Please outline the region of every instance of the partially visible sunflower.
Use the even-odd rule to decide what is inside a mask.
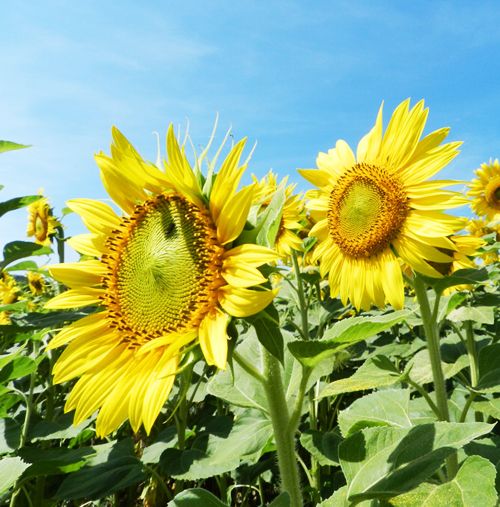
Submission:
[[[4,305],[6,305],[14,303],[18,300],[21,293],[21,290],[14,278],[3,271],[4,272],[0,272],[0,302]]]
[[[36,243],[46,246],[50,245],[52,236],[56,234],[56,229],[62,224],[53,216],[52,211],[47,198],[42,197],[28,206],[28,216],[27,236],[29,237],[33,236]]]
[[[27,279],[28,285],[30,292],[34,295],[38,295],[43,294],[45,287],[45,279],[41,274],[34,272],[29,271],[27,274]]]
[[[232,245],[243,230],[252,201],[254,189],[251,185],[236,191],[246,165],[239,162],[246,140],[236,143],[222,164],[208,196],[202,193],[202,175],[192,169],[170,126],[167,136],[167,158],[164,171],[144,160],[123,135],[114,128],[111,157],[101,154],[96,156],[104,186],[123,214],[118,216],[109,205],[90,199],[75,199],[68,202],[70,208],[81,216],[91,233],[73,237],[69,243],[81,253],[95,258],[76,263],[51,266],[51,274],[71,289],[50,300],[47,307],[54,309],[99,305],[98,311],[64,328],[49,344],[50,349],[69,343],[54,367],[54,379],[58,384],[80,376],[65,405],[65,411],[75,410],[75,425],[99,409],[96,425],[97,434],[103,436],[116,429],[128,418],[135,432],[142,425],[149,432],[170,392],[184,352],[199,343],[207,363],[224,369],[226,365],[228,335],[226,330],[230,317],[243,317],[257,313],[271,302],[276,292],[259,287],[267,280],[257,268],[277,257],[275,251],[253,244]]]
[[[0,325],[9,325],[11,324],[11,320],[9,316],[9,312],[3,311],[1,311],[0,314]]]
[[[472,180],[469,185],[470,189],[467,194],[473,198],[471,204],[472,208],[477,215],[487,217],[490,221],[500,217],[500,164],[498,159],[492,160],[490,159],[489,163],[483,163],[480,168],[475,171],[477,178]]]
[[[263,211],[267,208],[276,192],[280,189],[284,187],[285,195],[285,202],[283,208],[281,219],[275,242],[275,248],[281,258],[289,257],[292,253],[292,250],[301,250],[302,246],[302,241],[297,232],[302,228],[302,222],[305,217],[305,208],[302,196],[293,193],[296,186],[295,184],[288,185],[288,177],[283,178],[278,184],[277,175],[271,171],[259,181],[255,175],[251,175],[256,185],[256,192],[252,203],[259,205]]]
[[[441,145],[450,130],[442,127],[421,139],[428,112],[422,100],[410,109],[409,99],[401,103],[394,111],[384,134],[381,106],[373,129],[358,143],[356,156],[345,141],[339,140],[334,148],[317,156],[318,169],[303,169],[298,171],[319,189],[308,192],[310,213],[316,223],[309,234],[319,239],[313,257],[319,259],[321,276],[328,276],[332,297],[339,294],[344,305],[349,299],[356,308],[369,309],[372,304],[381,307],[388,301],[395,308],[402,308],[404,301],[404,288],[400,259],[415,271],[433,277],[442,276],[425,261],[447,262],[451,259],[438,248],[456,250],[453,242],[447,238],[462,228],[464,223],[462,219],[444,214],[442,210],[463,205],[468,201],[456,192],[441,190],[457,181],[425,181],[439,171],[458,154],[459,141]]]
[[[484,219],[480,218],[478,219],[470,219],[467,224],[466,228],[472,236],[480,238],[489,234],[495,233],[496,237],[496,241],[500,241],[500,225],[496,224],[496,225]],[[489,251],[478,254],[485,264],[492,264],[498,262],[500,259],[499,255],[497,251]]]

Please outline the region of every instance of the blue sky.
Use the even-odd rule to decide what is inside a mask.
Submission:
[[[218,1],[149,2],[71,1],[18,2],[2,0],[0,24],[0,138],[33,145],[30,149],[0,156],[1,200],[36,192],[42,186],[58,213],[67,199],[78,197],[106,198],[92,155],[100,150],[109,151],[111,125],[117,125],[147,158],[156,159],[156,141],[152,131],[165,132],[169,122],[184,125],[189,118],[191,136],[197,146],[206,142],[217,111],[220,116],[220,136],[231,124],[236,138],[247,136],[258,143],[249,170],[261,176],[271,168],[305,188],[295,168],[313,167],[318,151],[327,151],[339,137],[354,145],[372,125],[380,102],[385,99],[386,115],[404,98],[425,99],[430,108],[427,132],[442,126],[451,126],[450,139],[465,141],[460,155],[443,173],[443,177],[471,179],[473,170],[482,162],[499,155],[500,62],[500,2],[440,1],[256,1],[240,2]],[[15,239],[25,239],[26,211],[21,209],[0,219],[0,245]],[[84,231],[76,217],[67,217],[68,235]]]

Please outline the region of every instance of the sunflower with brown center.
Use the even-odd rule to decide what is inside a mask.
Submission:
[[[332,298],[339,294],[344,305],[350,300],[357,309],[369,309],[371,305],[382,306],[388,301],[395,308],[402,308],[404,301],[404,290],[401,261],[417,272],[433,277],[442,277],[440,273],[426,262],[451,262],[451,258],[439,249],[457,250],[455,244],[448,238],[463,227],[463,220],[444,214],[442,210],[463,205],[468,201],[460,194],[441,188],[458,183],[450,180],[427,181],[458,154],[459,141],[441,145],[450,129],[442,128],[421,139],[428,112],[421,100],[411,110],[409,100],[405,100],[395,109],[384,134],[382,123],[382,105],[379,111],[374,127],[358,144],[356,156],[345,141],[338,140],[335,147],[317,157],[317,169],[298,170],[306,179],[319,188],[308,192],[310,214],[315,223],[309,234],[319,239],[312,258],[319,261],[321,276],[328,276]]]
[[[281,189],[284,189],[285,195],[285,200],[274,246],[280,257],[285,258],[290,256],[293,250],[301,250],[302,246],[302,241],[297,232],[303,228],[302,223],[305,219],[305,209],[303,196],[299,195],[293,193],[296,185],[292,184],[288,185],[288,177],[283,178],[278,184],[277,175],[270,171],[270,172],[259,181],[255,175],[252,175],[257,190],[254,198],[254,202],[259,208],[260,213],[265,212],[276,192]]]
[[[475,171],[477,178],[473,180],[469,185],[470,189],[467,194],[473,198],[471,205],[473,210],[477,215],[486,217],[490,220],[496,220],[500,219],[500,164],[498,158],[493,161],[491,159],[490,162],[481,164],[481,167]]]
[[[57,227],[61,226],[60,222],[53,216],[52,211],[47,198],[42,197],[28,206],[28,217],[27,236],[29,237],[33,236],[36,243],[46,246],[50,246],[51,238],[57,233]]]
[[[56,309],[98,305],[98,311],[64,328],[49,344],[50,349],[69,343],[54,367],[54,381],[60,383],[80,376],[67,401],[65,411],[75,410],[75,425],[99,409],[96,426],[98,436],[107,435],[128,418],[135,432],[142,425],[149,432],[168,396],[183,355],[187,349],[199,344],[207,363],[224,369],[226,365],[228,336],[226,330],[230,316],[243,317],[257,313],[270,303],[276,292],[259,287],[266,279],[257,268],[278,258],[272,250],[252,244],[234,244],[245,224],[252,201],[253,185],[236,191],[246,165],[239,162],[246,140],[239,141],[231,150],[212,184],[209,196],[203,194],[201,174],[192,169],[182,147],[178,143],[170,126],[167,137],[167,158],[164,171],[145,161],[118,130],[114,128],[111,158],[100,153],[96,158],[106,190],[124,214],[117,214],[108,204],[90,199],[76,199],[68,202],[68,206],[81,216],[90,233],[74,237],[68,242],[78,251],[95,259],[51,266],[51,274],[71,289],[50,300],[46,307]]]

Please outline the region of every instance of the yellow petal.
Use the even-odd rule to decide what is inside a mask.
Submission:
[[[370,162],[376,159],[379,151],[382,139],[382,129],[383,101],[378,112],[375,124],[368,134],[365,135],[358,144],[356,157],[358,162]]]
[[[75,250],[81,254],[90,256],[95,257],[100,257],[103,252],[106,238],[100,234],[81,234],[72,237],[67,240],[67,243]]]
[[[335,179],[330,172],[325,171],[320,169],[298,169],[298,172],[308,181],[314,185],[318,187],[327,187],[335,183]]]
[[[228,199],[221,212],[216,223],[218,240],[224,245],[236,239],[241,233],[247,220],[253,197],[254,186],[250,185]]]
[[[247,243],[249,244],[243,244],[226,251],[223,255],[225,267],[239,264],[241,262],[254,267],[258,267],[264,264],[278,260],[279,256],[275,251],[269,248],[263,246]]]
[[[72,288],[97,285],[101,283],[103,277],[106,273],[106,266],[98,260],[88,260],[75,263],[63,263],[49,266],[49,270],[53,277],[59,281]]]
[[[245,169],[244,165],[240,167],[239,164],[242,153],[246,143],[246,137],[234,145],[224,161],[215,179],[210,195],[210,211],[216,223],[225,204],[235,193]]]
[[[51,340],[47,346],[47,351],[61,346],[81,336],[88,338],[106,332],[109,327],[109,324],[103,312],[99,312],[87,316],[65,327]]]
[[[404,286],[401,268],[398,260],[394,254],[389,250],[382,253],[380,257],[380,262],[382,267],[381,274],[382,274],[381,279],[382,285],[386,298],[393,307],[397,310],[403,308],[404,304]]]
[[[118,228],[120,224],[120,219],[115,213],[111,207],[103,202],[91,199],[74,199],[67,201],[67,204],[70,209],[80,215],[84,223],[89,230],[94,233],[101,233],[108,235],[114,230]]]
[[[229,318],[227,314],[217,309],[215,313],[206,316],[200,324],[199,334],[200,346],[207,363],[207,364],[216,366],[220,369],[225,369],[227,358],[227,341],[229,338],[226,331]]]
[[[79,288],[77,289],[72,289],[64,292],[54,297],[45,304],[45,309],[65,309],[76,308],[100,303],[101,299],[104,295],[104,289],[84,288]]]
[[[230,315],[237,317],[246,317],[257,313],[269,305],[278,292],[278,290],[264,290],[260,291],[243,288],[237,288],[230,286],[224,286],[219,289],[220,293],[219,301],[223,309]]]
[[[226,282],[234,287],[248,287],[265,283],[267,280],[257,268],[245,264],[241,262],[237,263],[223,263],[222,275]]]

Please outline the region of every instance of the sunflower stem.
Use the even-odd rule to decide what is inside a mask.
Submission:
[[[264,365],[264,373],[266,380],[264,387],[269,409],[273,430],[277,453],[279,470],[281,479],[281,490],[288,492],[290,499],[290,507],[302,507],[303,504],[299,478],[298,464],[295,452],[295,428],[290,427],[290,416],[285,394],[280,363],[277,359],[273,356],[262,346],[263,361]]]
[[[305,340],[309,339],[308,311],[307,302],[305,296],[304,288],[299,265],[296,251],[292,249],[292,258],[294,273],[296,278],[297,288],[297,292],[299,300],[302,328],[302,333]]]
[[[440,295],[439,292],[436,296],[434,311],[431,311],[425,283],[419,275],[416,275],[413,281],[413,285],[419,305],[431,364],[436,401],[440,421],[450,421],[448,402],[445,380],[442,368],[437,318]],[[449,480],[455,476],[458,467],[456,453],[446,459],[447,467],[447,473]]]

